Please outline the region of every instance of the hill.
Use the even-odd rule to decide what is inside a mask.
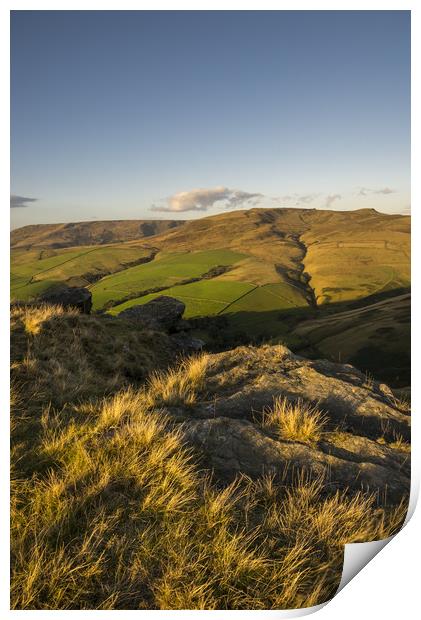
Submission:
[[[162,233],[169,229],[182,225],[184,221],[178,220],[115,220],[111,221],[99,221],[53,224],[30,225],[16,229],[11,232],[11,247],[28,249],[35,248],[50,248],[54,249],[78,246],[96,245],[122,242],[140,239]]]
[[[309,355],[326,355],[332,360],[353,361],[362,369],[396,385],[409,385],[409,297],[400,311],[401,294],[410,292],[410,217],[381,214],[372,209],[343,212],[308,209],[273,209],[235,211],[191,221],[175,227],[166,222],[165,231],[147,238],[99,245],[25,250],[16,246],[12,249],[12,299],[30,300],[57,285],[86,286],[92,293],[94,310],[114,315],[134,305],[143,304],[162,294],[179,298],[186,306],[186,318],[195,322],[198,336],[213,350],[221,350],[243,343],[267,341],[282,342]],[[400,316],[392,328],[393,340],[381,328],[390,328],[389,323],[371,328],[375,321],[365,321],[370,312],[349,314],[356,321],[353,330],[348,317],[341,339],[317,340],[325,331],[308,326],[297,329],[303,321],[322,320],[333,312],[346,313],[356,303],[364,305],[388,299],[389,317]],[[362,326],[361,334],[369,334],[370,342],[354,337],[356,329]],[[116,222],[114,235],[117,239],[124,223]],[[51,238],[61,235],[59,228]],[[379,309],[374,306],[370,317]],[[334,323],[339,330],[340,318]]]
[[[11,307],[12,381],[11,455],[12,465],[12,573],[11,606],[15,609],[288,609],[314,605],[332,598],[341,580],[344,544],[385,538],[399,530],[405,517],[409,487],[409,408],[386,387],[351,367],[295,355],[284,346],[242,347],[216,354],[180,357],[176,338],[167,332],[143,328],[123,317],[88,316],[49,305],[26,304]]]

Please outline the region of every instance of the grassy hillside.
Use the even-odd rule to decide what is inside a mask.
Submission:
[[[317,390],[319,381],[323,390],[334,381],[332,367],[326,376],[290,355],[284,347],[244,348],[218,356],[205,355],[178,361],[170,338],[164,334],[134,328],[126,320],[104,316],[84,316],[55,307],[29,305],[12,308],[12,410],[11,605],[13,609],[284,609],[317,605],[333,596],[341,579],[344,543],[383,539],[399,530],[406,513],[408,444],[393,435],[394,424],[407,428],[407,410],[396,409],[375,384],[368,388],[355,371],[349,384],[336,378],[337,402],[367,402],[377,415],[375,428],[381,433],[382,416],[388,416],[390,437],[363,435],[370,429],[363,411],[348,419],[345,433],[333,408],[319,411],[309,402],[298,400],[293,406],[279,396],[281,381],[295,381],[284,392]],[[222,474],[223,468],[239,467],[241,472],[229,481]],[[394,500],[381,504],[388,495],[385,487],[394,489]],[[262,398],[273,406],[256,405]],[[240,443],[235,457],[228,452]],[[187,430],[198,443],[189,443]],[[221,427],[223,436],[214,434]]]
[[[344,304],[329,308],[316,319],[303,321],[295,328],[295,332],[302,340],[302,351],[315,357],[324,357],[345,363],[351,363],[372,375],[394,385],[409,385],[410,379],[411,300],[410,293],[391,297],[362,306],[349,304],[347,310]]]
[[[91,289],[93,296],[94,307],[99,309],[111,301],[117,302],[128,296],[143,292],[144,293],[153,288],[158,287],[164,288],[189,279],[200,277],[219,265],[229,266],[242,259],[245,255],[227,250],[220,249],[189,253],[184,252],[174,253],[161,252],[153,262],[130,268],[120,273],[108,276],[96,284]]]
[[[355,212],[340,213],[335,216],[327,215],[312,223],[311,228],[302,235],[302,239],[307,248],[305,263],[305,269],[311,274],[313,287],[319,303],[351,300],[408,286],[410,282],[410,218],[397,215],[388,216],[380,214],[373,210],[369,209]]]
[[[320,329],[296,328],[303,320],[322,320],[326,313],[348,311],[347,305],[385,295],[392,297],[410,289],[410,217],[381,214],[371,209],[346,212],[325,211],[310,209],[253,209],[245,211],[235,211],[191,221],[175,228],[169,221],[156,224],[154,231],[161,233],[148,240],[54,249],[12,249],[12,299],[29,300],[58,284],[89,287],[92,293],[94,310],[115,314],[133,305],[145,303],[160,294],[178,297],[186,304],[186,317],[197,319],[205,317],[200,326],[201,335],[211,346],[213,340],[219,348],[240,342],[265,340],[284,341],[291,346],[335,359],[351,360],[364,369],[400,383],[408,380],[408,328],[402,320],[395,324],[393,344],[382,345],[387,339],[386,332],[372,330],[362,317],[352,328],[346,327],[337,339],[335,334],[328,342]],[[77,231],[81,242],[83,230],[103,244],[105,232],[112,232],[114,239],[139,234],[139,222],[97,222],[38,229],[36,245],[63,237],[65,244]],[[32,229],[13,232],[15,247],[31,239]],[[387,364],[398,371],[382,375],[381,351],[387,355]],[[212,317],[224,317],[218,324],[218,339]],[[342,324],[340,316],[337,322],[328,321],[333,326]],[[361,337],[356,335],[362,322]],[[370,342],[361,343],[370,335]]]
[[[103,277],[108,274],[125,269],[132,265],[147,259],[153,255],[153,250],[145,246],[136,244],[125,244],[127,245],[93,246],[55,250],[12,250],[11,257],[12,268],[11,275],[11,299],[27,300],[35,297],[52,286],[64,283],[70,286],[88,286],[94,281]]]
[[[178,220],[115,220],[111,221],[100,221],[54,224],[30,225],[11,231],[11,247],[28,249],[35,248],[62,248],[74,246],[97,245],[101,244],[118,243],[140,239],[162,233],[167,230],[182,225],[184,221]]]

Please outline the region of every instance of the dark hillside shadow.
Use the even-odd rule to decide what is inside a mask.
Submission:
[[[406,288],[376,294],[357,301],[331,303],[315,308],[309,307],[261,312],[244,311],[190,320],[195,330],[206,342],[206,348],[214,353],[242,345],[284,342],[294,352],[313,359],[323,358],[342,363],[350,363],[369,375],[394,387],[401,387],[410,385],[410,289]]]

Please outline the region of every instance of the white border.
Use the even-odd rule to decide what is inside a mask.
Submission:
[[[4,492],[0,506],[1,557],[0,568],[0,609],[3,613],[1,618],[15,617],[28,613],[35,617],[41,617],[52,613],[62,615],[86,614],[121,616],[127,614],[166,616],[170,613],[175,616],[194,617],[199,614],[212,614],[216,619],[240,613],[255,617],[274,616],[280,617],[301,615],[307,610],[226,612],[220,611],[106,611],[72,611],[9,611],[9,562],[8,463],[9,433],[8,419],[9,333],[8,290],[9,264],[9,213],[8,209],[10,188],[9,149],[9,100],[6,86],[0,99],[2,148],[0,170],[2,203],[0,232],[1,236],[0,251],[4,277],[1,290],[0,315],[1,324],[0,341],[2,354],[0,358],[0,370],[3,381],[0,393],[2,431],[0,437],[0,468],[2,479],[1,488]],[[248,0],[239,1],[217,0],[210,2],[144,0],[140,3],[133,0],[90,0],[69,2],[45,1],[11,1],[5,0],[0,10],[0,48],[3,56],[0,65],[0,76],[2,85],[9,85],[9,10],[235,10],[412,10],[412,137],[421,135],[417,111],[421,108],[419,93],[419,79],[414,69],[415,59],[421,58],[420,44],[419,11],[415,2],[405,2],[372,0],[348,2],[343,1],[317,2],[313,0],[277,2],[262,0],[258,3]],[[320,613],[320,618],[337,618],[339,614],[343,620],[355,617],[355,612],[376,611],[381,613],[384,618],[395,618],[398,610],[408,619],[413,617],[411,609],[419,611],[419,605],[414,587],[415,564],[411,564],[411,559],[418,565],[417,558],[409,553],[413,545],[412,538],[408,540],[408,529],[414,537],[414,529],[419,528],[419,510],[413,527],[412,522],[390,545],[394,550],[394,557],[400,557],[401,566],[392,565],[387,552],[374,560],[352,584],[342,591]],[[417,357],[413,356],[413,443],[411,493],[411,512],[413,512],[418,495],[421,469],[420,448],[420,428],[419,413],[420,395],[415,376]],[[412,181],[413,260],[413,266],[421,264],[421,247],[418,243],[419,227],[420,192],[417,171],[420,159],[417,141],[412,144],[412,167],[415,172]],[[420,331],[417,322],[412,321],[412,350],[416,355],[420,350]],[[413,303],[415,308],[419,308],[419,281],[417,270],[413,267]],[[381,579],[387,580],[390,572],[394,575],[388,592],[383,591]],[[406,542],[407,555],[399,555],[399,540],[401,536]],[[366,591],[365,605],[361,606],[360,592]],[[370,572],[372,583],[363,580]],[[410,592],[405,586],[412,583],[414,588]]]

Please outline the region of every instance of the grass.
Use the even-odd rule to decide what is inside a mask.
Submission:
[[[54,286],[55,286],[61,283],[57,280],[46,279],[41,281],[27,283],[22,283],[17,287],[12,286],[11,291],[11,300],[14,301],[18,300],[21,301],[30,301],[34,300],[41,295]]]
[[[101,308],[107,303],[125,298],[126,296],[142,292],[157,287],[171,287],[182,281],[190,278],[199,277],[214,267],[220,265],[230,265],[244,258],[244,254],[225,249],[219,249],[207,251],[195,252],[161,253],[152,262],[130,268],[124,271],[107,277],[92,286],[93,302],[95,310]]]
[[[347,242],[336,249],[336,242],[316,245],[310,247],[306,260],[306,269],[312,276],[312,285],[315,289],[319,303],[348,301],[365,297],[378,292],[410,286],[410,264],[405,252],[406,246],[393,250],[384,248],[384,243],[378,248],[373,240],[373,244],[365,243],[363,247]]]
[[[310,482],[301,476],[290,489],[267,477],[255,482],[242,478],[219,491],[196,466],[179,433],[173,429],[165,416],[144,406],[142,392],[126,390],[83,410],[76,408],[70,417],[59,415],[44,415],[38,459],[50,464],[47,471],[35,469],[31,478],[23,480],[18,476],[13,483],[12,506],[12,609],[273,609],[309,606],[328,599],[334,592],[340,578],[344,543],[388,536],[398,528],[405,515],[401,506],[389,513],[376,509],[372,498],[358,494],[352,499],[339,492],[329,497],[321,481]]]
[[[167,295],[178,298],[185,303],[186,307],[184,315],[187,318],[198,316],[207,316],[217,314],[223,311],[231,302],[253,289],[253,285],[245,282],[230,282],[213,279],[179,286],[175,286],[164,290],[160,292],[133,299],[110,309],[109,313],[114,315],[134,305],[144,304],[161,295]]]
[[[272,407],[265,410],[262,417],[261,424],[263,428],[271,430],[280,438],[285,440],[305,442],[316,442],[321,438],[323,430],[327,421],[327,417],[320,412],[317,408],[306,403],[301,400],[291,404],[286,398],[279,397],[275,399]]]
[[[28,304],[11,308],[11,351],[12,373],[17,386],[25,385],[26,403],[33,424],[39,417],[40,404],[51,402],[53,407],[62,407],[68,402],[99,397],[131,384],[143,382],[154,369],[164,367],[174,360],[174,351],[168,336],[148,330],[132,330],[132,324],[123,320],[102,320],[93,316],[86,316],[55,306]]]
[[[205,394],[209,357],[202,355],[174,363],[168,342],[163,335],[135,330],[123,320],[81,316],[52,307],[12,308],[12,446],[11,545],[12,557],[11,608],[17,609],[284,609],[315,605],[332,597],[341,578],[344,543],[381,539],[397,532],[405,516],[405,505],[380,509],[373,496],[332,491],[320,480],[311,480],[298,473],[292,484],[279,476],[251,480],[241,476],[227,486],[215,481],[184,443],[183,428],[162,411],[166,404],[176,404],[182,411]],[[299,415],[287,415],[287,427],[302,434],[304,421],[306,441],[315,441],[322,430],[321,415],[302,404]],[[265,423],[282,433],[288,406],[277,400],[272,413],[266,412]]]
[[[28,305],[18,310],[17,314],[19,314],[25,330],[27,334],[34,335],[39,333],[43,324],[49,320],[64,316],[76,316],[79,314],[77,310],[69,310],[65,311],[62,306],[57,306],[43,303],[35,306]]]
[[[84,275],[95,276],[101,276],[105,273],[111,273],[125,268],[125,266],[150,254],[150,251],[139,245],[128,245],[100,246],[89,246],[85,247],[55,250],[31,250],[27,252],[16,250],[11,252],[11,299],[30,300],[54,285],[63,282],[79,280],[76,285],[89,285],[89,281],[84,279]]]
[[[58,265],[46,272],[37,275],[38,280],[45,277],[61,280],[65,280],[71,277],[82,276],[88,273],[95,274],[112,273],[123,269],[131,263],[150,255],[150,250],[140,245],[127,244],[125,245],[114,245],[103,247],[88,247],[83,249],[79,254],[70,260],[68,258],[62,263]],[[67,256],[63,254],[63,259]]]
[[[261,286],[253,290],[247,295],[235,302],[223,312],[231,314],[239,312],[269,312],[275,310],[282,310],[300,307],[307,305],[300,291],[285,283],[280,283]]]
[[[196,402],[197,394],[204,386],[208,357],[205,353],[195,357],[193,357],[182,360],[177,366],[167,371],[156,371],[151,374],[147,382],[147,387],[145,393],[145,400],[149,407],[165,405],[191,405]]]

